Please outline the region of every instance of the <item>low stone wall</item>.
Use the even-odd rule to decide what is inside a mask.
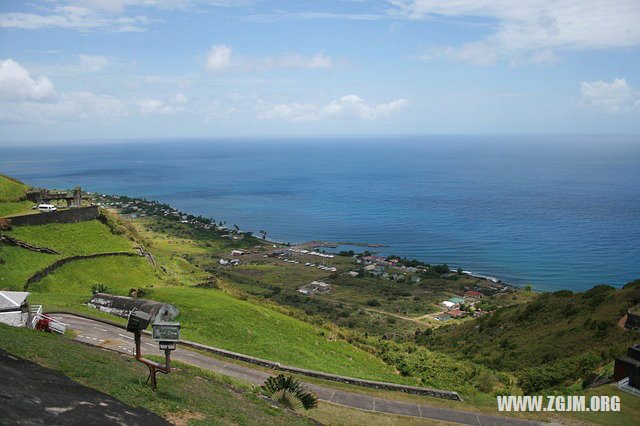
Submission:
[[[29,286],[34,283],[38,282],[51,273],[65,264],[72,261],[89,259],[101,257],[118,256],[139,256],[139,254],[130,252],[105,252],[107,253],[102,253],[87,255],[83,255],[73,256],[61,259],[51,264],[37,272],[27,279],[24,285],[24,291],[27,291]]]
[[[414,394],[445,399],[463,401],[457,392],[427,388],[361,379],[321,372],[283,365],[277,362],[262,359],[217,348],[189,341],[181,340],[180,344],[186,346],[213,353],[217,355],[235,359],[245,362],[280,371],[322,379],[370,388],[397,391]]]
[[[31,251],[49,254],[59,255],[60,253],[54,250],[47,247],[38,247],[12,237],[8,235],[4,235],[0,237],[0,243],[4,241],[6,244],[15,246],[23,248]]]
[[[630,312],[627,313],[627,318],[624,326],[628,329],[640,329],[640,315]]]
[[[99,212],[98,206],[87,206],[62,210],[58,210],[51,212],[43,212],[18,216],[6,217],[11,220],[11,226],[40,225],[51,223],[73,223],[93,220],[98,218]]]

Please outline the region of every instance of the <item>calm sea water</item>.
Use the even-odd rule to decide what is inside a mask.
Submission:
[[[78,185],[91,191],[144,197],[170,203],[181,210],[238,225],[244,230],[267,229],[269,239],[295,243],[313,239],[383,243],[391,246],[382,253],[402,255],[432,263],[443,263],[517,284],[532,283],[537,290],[567,289],[582,290],[601,283],[620,285],[640,277],[640,137],[589,136],[434,136],[430,137],[231,140],[173,140],[19,148],[0,148],[0,171],[38,187],[69,188]]]

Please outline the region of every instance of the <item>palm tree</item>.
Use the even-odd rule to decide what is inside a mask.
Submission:
[[[289,408],[293,410],[297,409],[301,407],[307,410],[318,406],[318,398],[314,393],[309,391],[297,380],[290,376],[286,376],[282,373],[275,377],[269,377],[265,382],[263,386],[270,394],[273,399]]]

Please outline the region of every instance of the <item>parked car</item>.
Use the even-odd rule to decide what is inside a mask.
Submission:
[[[57,209],[54,205],[48,204],[39,204],[38,206],[38,210],[39,210],[42,212],[51,212],[57,210]]]

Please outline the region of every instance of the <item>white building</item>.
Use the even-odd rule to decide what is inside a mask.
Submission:
[[[6,324],[19,327],[26,327],[29,320],[29,306],[27,300],[28,292],[0,291],[0,323]]]

